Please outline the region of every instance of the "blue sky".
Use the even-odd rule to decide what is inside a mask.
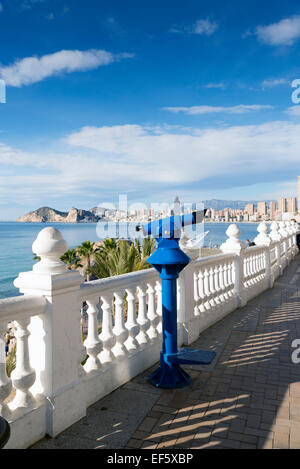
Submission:
[[[269,1],[219,1],[165,0],[146,2],[132,0],[90,1],[72,0],[0,0],[0,76],[6,83],[7,102],[0,105],[0,220],[10,219],[44,205],[64,210],[74,206],[87,209],[98,204],[115,203],[119,194],[128,194],[129,202],[159,203],[172,200],[177,193],[183,201],[189,202],[210,198],[251,200],[275,199],[281,196],[296,196],[296,184],[300,155],[300,104],[291,102],[292,82],[300,78],[300,3],[292,0],[272,2],[272,9]]]

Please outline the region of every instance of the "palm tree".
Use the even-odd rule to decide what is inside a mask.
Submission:
[[[122,274],[144,269],[152,267],[146,262],[146,260],[153,250],[155,241],[149,238],[145,238],[142,245],[137,239],[133,244],[123,239],[118,241],[114,239],[105,241],[94,256],[94,263],[90,267],[88,272],[97,278],[103,278]]]
[[[113,250],[117,249],[117,238],[108,238],[103,240],[103,245],[105,249],[109,250]]]
[[[77,269],[83,266],[80,264],[80,260],[77,254],[76,249],[70,249],[67,251],[62,255],[60,259],[67,265],[69,270]]]
[[[81,245],[77,247],[77,253],[80,257],[81,259],[85,261],[86,265],[86,276],[88,282],[90,279],[90,272],[89,272],[91,265],[91,260],[97,249],[95,249],[95,243],[94,243],[90,241],[86,241],[81,244]]]
[[[136,269],[134,270],[142,270],[150,267],[150,266],[147,262],[148,257],[151,255],[154,249],[156,241],[152,238],[148,237],[144,238],[142,244],[141,244],[139,239],[135,239],[135,245],[137,256],[136,265]]]

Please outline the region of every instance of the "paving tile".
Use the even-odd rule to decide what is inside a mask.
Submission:
[[[143,443],[143,440],[140,440],[132,438],[127,442],[126,447],[129,448],[136,448],[136,449],[141,447]]]
[[[289,435],[285,433],[275,433],[274,436],[274,441],[273,445],[274,449],[288,449],[289,447]]]
[[[158,421],[158,419],[155,419],[151,417],[146,417],[142,422],[138,428],[139,431],[147,432],[151,432],[153,428],[156,424]]]

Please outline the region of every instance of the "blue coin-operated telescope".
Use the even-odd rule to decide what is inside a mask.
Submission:
[[[180,364],[192,364],[207,365],[211,363],[215,356],[215,352],[190,349],[182,349],[178,351],[177,342],[177,285],[176,281],[179,274],[190,261],[190,258],[179,248],[179,242],[182,230],[184,226],[201,223],[207,210],[203,210],[184,215],[175,215],[168,218],[156,220],[144,225],[140,225],[136,227],[136,231],[142,231],[145,236],[151,235],[157,239],[157,250],[148,258],[148,262],[157,270],[162,281],[162,315],[163,345],[160,357],[160,366],[149,378],[150,382],[157,387],[168,388],[178,388],[186,386],[190,382],[191,378],[180,366]]]

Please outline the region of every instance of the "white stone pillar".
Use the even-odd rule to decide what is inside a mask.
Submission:
[[[271,227],[270,237],[275,246],[275,252],[277,261],[277,265],[279,270],[279,275],[282,275],[283,269],[282,265],[281,264],[281,241],[282,237],[280,233],[279,232],[279,224],[275,221],[271,223],[270,229]]]
[[[255,244],[258,246],[269,246],[272,240],[271,239],[267,232],[268,232],[268,226],[266,222],[264,221],[258,225],[257,231],[259,233],[254,240]]]
[[[272,239],[271,238],[268,234],[268,227],[267,223],[263,220],[258,226],[257,230],[259,234],[258,235],[254,240],[254,241],[257,246],[265,246],[266,248],[264,253],[265,257],[266,278],[268,282],[268,286],[270,289],[273,285],[271,274],[270,244],[272,243]]]
[[[82,343],[80,324],[81,318],[79,296],[80,285],[83,281],[83,277],[76,271],[70,271],[60,259],[61,255],[68,249],[67,245],[60,232],[53,227],[47,227],[40,232],[32,247],[33,252],[41,258],[40,262],[36,263],[30,272],[20,273],[14,283],[21,293],[46,297],[48,305],[47,312],[43,315],[32,317],[29,328],[31,332],[29,342],[30,363],[36,374],[36,379],[31,391],[33,395],[45,397],[47,402],[46,413],[46,433],[51,436],[55,436],[81,418],[86,414],[86,407],[82,385],[83,368],[81,362],[86,353]]]
[[[234,274],[235,292],[237,296],[238,307],[242,307],[247,303],[247,299],[245,293],[243,285],[244,281],[244,255],[246,246],[239,238],[241,232],[236,224],[230,224],[226,232],[228,238],[226,242],[222,244],[220,248],[223,253],[228,253],[235,254],[236,258],[234,263],[235,267],[234,270]]]
[[[270,235],[269,235],[272,241],[275,241],[280,242],[282,237],[281,236],[279,232],[279,224],[275,221],[273,221],[270,227],[271,229]]]

